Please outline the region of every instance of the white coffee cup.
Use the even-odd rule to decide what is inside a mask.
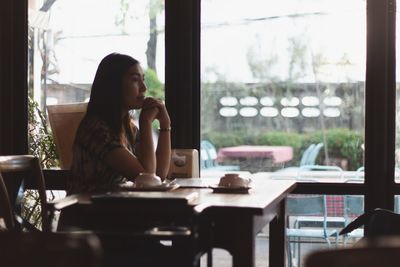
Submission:
[[[219,186],[232,187],[245,187],[249,186],[250,180],[239,176],[239,174],[233,173],[228,173],[221,177],[220,179]]]
[[[135,179],[135,183],[137,187],[142,187],[157,186],[162,184],[161,178],[157,176],[153,173],[140,173]]]

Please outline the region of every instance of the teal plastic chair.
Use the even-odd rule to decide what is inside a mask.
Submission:
[[[201,143],[200,158],[201,156],[201,167],[204,169],[209,169],[225,171],[239,171],[240,167],[236,165],[219,165],[216,160],[217,160],[217,152],[215,147],[210,141],[206,140],[202,140]]]
[[[304,170],[309,169],[313,169],[314,166],[318,166],[316,164],[316,160],[318,156],[319,152],[323,146],[323,142],[318,144],[310,144],[307,148],[303,153],[300,161],[299,166],[293,167],[287,167],[277,171],[280,172],[290,172],[299,171],[300,169]],[[319,167],[314,167],[317,169],[322,169]]]
[[[316,160],[321,149],[324,145],[323,143],[319,143],[315,145],[314,145],[309,153],[305,163],[303,164],[300,163],[300,166],[307,165],[314,165],[316,164]],[[312,146],[311,144],[310,147]]]
[[[353,219],[359,216],[364,213],[364,197],[362,196],[346,195],[344,197],[344,212],[345,226],[347,226],[352,220]],[[360,228],[356,229],[351,232],[344,235],[344,237],[343,241],[346,246],[348,238],[357,239],[362,238],[364,235],[364,229]]]
[[[335,237],[335,247],[338,243],[338,231],[334,229],[328,229],[327,224],[326,195],[297,195],[295,196],[291,196],[287,198],[287,216],[305,216],[322,218],[322,226],[318,228],[309,228],[311,227],[300,228],[296,225],[297,221],[293,227],[287,227],[286,232],[288,250],[288,266],[293,266],[293,250],[291,245],[295,240],[297,243],[297,251],[295,254],[298,262],[296,266],[300,266],[300,246],[302,238],[323,239],[330,248],[331,244],[330,238]]]
[[[310,155],[313,151],[316,145],[315,144],[311,144],[303,153],[302,157],[300,161],[300,166],[305,165],[309,165],[309,157]]]

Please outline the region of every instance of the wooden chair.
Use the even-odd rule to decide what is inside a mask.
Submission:
[[[0,218],[2,218],[4,223],[4,227],[8,230],[14,230],[16,226],[13,215],[13,211],[12,211],[10,202],[7,190],[3,179],[0,172]],[[0,222],[0,229],[3,227]]]
[[[0,173],[3,177],[6,193],[2,193],[1,202],[2,200],[3,205],[7,205],[6,196],[8,199],[8,206],[15,207],[18,192],[23,182],[33,182],[38,190],[39,195],[42,223],[42,231],[50,231],[51,227],[51,222],[49,216],[49,211],[47,205],[46,192],[46,188],[42,170],[40,166],[38,158],[30,155],[14,155],[12,156],[0,156]],[[28,227],[31,230],[36,229],[26,221],[24,221],[24,226]]]
[[[52,131],[57,151],[59,156],[60,164],[61,169],[70,169],[72,161],[72,147],[78,127],[86,112],[87,107],[87,103],[72,103],[74,104],[52,105],[48,105],[47,108],[49,121]]]
[[[102,249],[99,241],[96,236],[88,234],[84,235],[45,233],[27,233],[5,232],[0,234],[0,265],[3,267],[18,267],[33,266],[48,267],[52,266],[57,267],[65,267],[69,266],[80,267],[98,267],[102,266]]]

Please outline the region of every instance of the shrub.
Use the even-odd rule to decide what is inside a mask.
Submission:
[[[59,163],[55,145],[52,134],[49,129],[45,115],[39,108],[38,104],[30,97],[28,97],[28,130],[29,154],[38,157],[42,168],[58,167]],[[35,226],[39,228],[41,227],[41,214],[39,195],[37,190],[25,190],[24,197],[25,198],[21,199],[22,196],[18,196],[17,203],[22,203],[22,214],[24,218]],[[50,191],[50,200],[54,199],[54,194]]]
[[[203,135],[202,139],[206,139],[211,141],[217,149],[222,148],[220,147],[236,146],[246,144],[244,141],[243,135],[237,132],[224,133],[216,132],[211,132]]]
[[[164,91],[164,86],[159,80],[157,75],[155,71],[151,69],[147,69],[144,71],[145,77],[145,82],[147,89],[148,87],[147,95],[155,98],[164,100],[165,96]]]

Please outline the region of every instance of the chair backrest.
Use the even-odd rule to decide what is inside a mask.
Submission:
[[[365,170],[364,166],[359,167],[356,171],[355,178],[356,179],[363,180],[364,178],[364,174]]]
[[[12,210],[10,201],[6,187],[3,179],[1,173],[0,174],[0,218],[2,218],[4,222],[4,226],[9,230],[14,230],[15,228],[15,223]],[[0,230],[2,227],[1,222],[0,224]]]
[[[307,161],[305,165],[314,165],[316,164],[316,160],[318,156],[319,152],[323,146],[323,143],[318,143],[318,144],[314,146],[312,150],[310,152],[308,156]]]
[[[208,167],[208,163],[209,159],[208,154],[206,150],[203,146],[201,146],[200,153],[200,160],[201,158],[200,165],[202,169],[203,169]]]
[[[61,169],[69,169],[71,165],[72,161],[72,147],[78,127],[86,112],[87,107],[87,103],[71,103],[73,104],[53,105],[47,105],[48,116],[54,139],[56,146],[57,151],[59,155],[60,165]]]
[[[322,225],[323,230],[326,235],[327,227],[327,216],[326,195],[292,195],[287,198],[287,213],[290,217],[291,215],[298,216],[320,216],[323,218]]]
[[[48,267],[48,266],[63,267],[73,266],[78,267],[98,267],[102,266],[102,250],[99,239],[93,235],[49,233],[20,233],[6,232],[0,234],[0,256],[1,266],[8,267],[23,267],[27,266]]]
[[[38,158],[30,155],[14,155],[12,156],[0,156],[0,172],[2,175],[7,189],[9,200],[11,207],[15,206],[16,199],[18,191],[24,179],[29,178],[35,183],[39,193],[40,204],[41,210],[42,224],[42,228],[45,232],[50,230],[50,221],[48,217],[48,211],[46,195],[46,188],[44,179],[41,167]]]
[[[199,172],[199,164],[198,151],[195,149],[172,149],[170,167],[168,177],[175,178],[195,178],[200,177]]]
[[[206,143],[207,151],[209,155],[209,156],[214,162],[217,158],[217,152],[215,146],[209,141],[205,141]]]
[[[313,215],[326,216],[326,199],[325,195],[292,195],[287,198],[287,215]]]
[[[398,263],[400,251],[400,246],[396,247],[358,247],[328,250],[323,250],[309,254],[309,255],[305,260],[305,267],[373,267],[380,266],[391,267],[398,266]]]
[[[204,162],[205,168],[209,168],[215,166],[215,160],[217,156],[215,151],[214,152],[213,154],[212,149],[214,147],[214,151],[215,149],[216,148],[207,140],[202,140],[200,146],[201,144],[201,156]]]
[[[300,161],[300,166],[305,165],[307,165],[309,161],[308,160],[310,154],[316,145],[314,144],[310,144],[312,145],[309,145],[307,149],[303,152],[302,157]]]
[[[344,214],[345,222],[346,226],[350,221],[352,218],[357,217],[360,215],[364,213],[364,198],[363,196],[345,195],[344,198]]]

